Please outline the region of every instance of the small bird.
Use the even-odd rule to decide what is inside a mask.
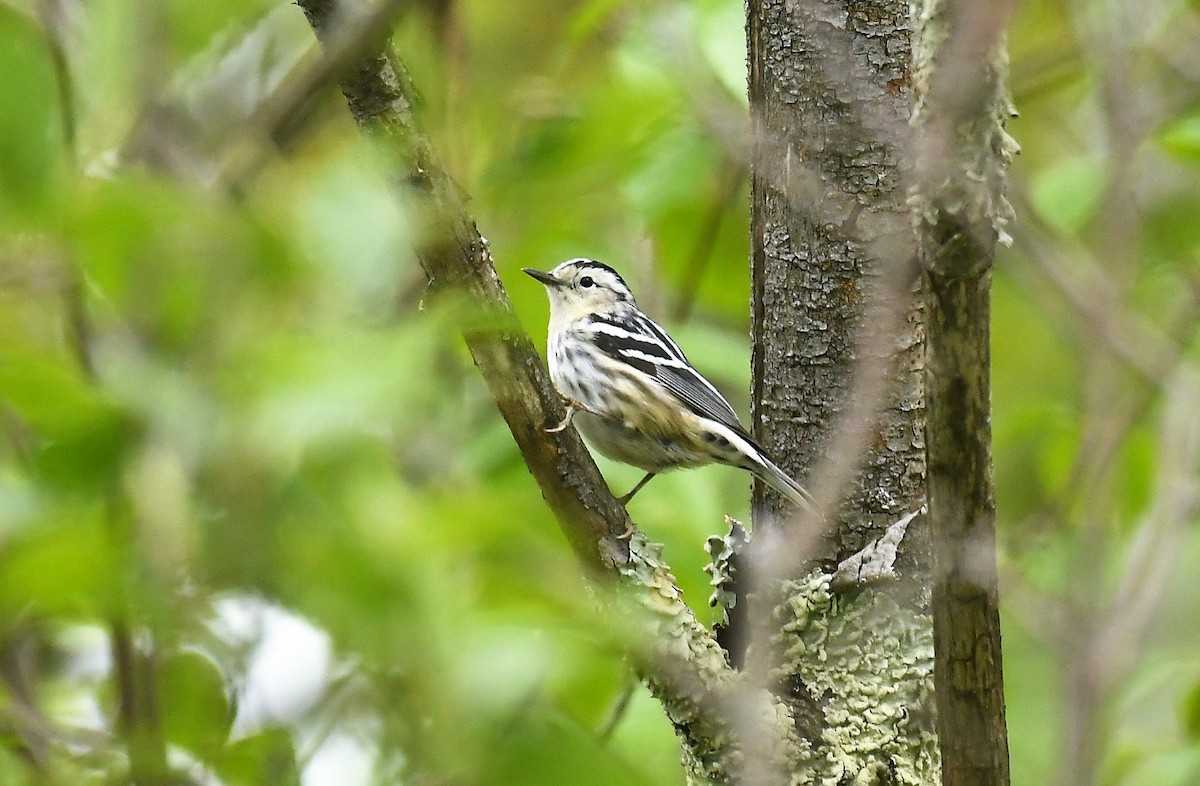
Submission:
[[[663,329],[639,309],[627,284],[613,268],[594,260],[579,258],[564,262],[548,272],[524,267],[524,272],[545,285],[550,299],[549,368],[553,383],[569,404],[565,420],[547,431],[562,431],[572,420],[591,445],[608,458],[641,468],[648,474],[620,501],[625,504],[654,476],[666,470],[695,467],[715,462],[749,470],[798,506],[816,516],[821,516],[813,497],[774,463],[741,425],[731,405],[689,362],[680,348]]]

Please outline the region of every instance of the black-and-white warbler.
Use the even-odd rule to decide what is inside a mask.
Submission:
[[[716,462],[749,470],[797,505],[815,515],[820,515],[811,496],[772,461],[741,425],[731,405],[692,365],[666,332],[639,309],[627,284],[614,269],[598,261],[580,258],[567,261],[548,272],[527,268],[523,271],[545,285],[550,299],[549,367],[553,383],[568,402],[568,417],[549,431],[562,431],[572,419],[587,441],[605,457],[641,468],[648,473],[621,501],[626,502],[654,476],[669,469],[696,467]]]

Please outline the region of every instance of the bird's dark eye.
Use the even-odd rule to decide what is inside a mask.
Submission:
[[[583,276],[579,281],[579,285],[585,288],[590,287],[594,285],[594,280],[589,276]]]

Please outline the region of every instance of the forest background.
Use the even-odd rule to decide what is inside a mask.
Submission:
[[[246,783],[268,770],[307,784],[391,783],[421,771],[447,783],[680,784],[677,741],[659,706],[641,689],[614,715],[629,682],[619,627],[601,613],[451,323],[455,303],[423,301],[425,278],[411,251],[419,226],[384,181],[387,154],[359,135],[335,90],[325,90],[289,128],[282,151],[250,168],[255,112],[287,76],[314,59],[313,36],[296,6],[266,0],[33,2],[0,2],[0,679],[0,724],[15,743],[0,750],[0,783],[97,783],[120,765],[109,736],[116,708],[112,620],[132,611],[154,637],[158,710],[181,768]],[[993,282],[993,405],[1005,678],[1014,784],[1053,783],[1094,764],[1104,784],[1200,783],[1200,535],[1196,527],[1200,441],[1196,332],[1200,319],[1200,4],[1181,0],[1027,1],[1014,7],[1009,37],[1019,156],[1011,169],[1012,245],[1000,252]],[[544,340],[546,295],[518,271],[584,255],[610,262],[742,414],[748,412],[749,301],[744,17],[740,2],[431,2],[400,4],[394,39],[422,97],[419,113],[487,239],[525,329]],[[709,468],[658,478],[631,506],[701,618],[711,619],[703,539],[724,529],[723,514],[748,518],[747,477],[734,469]],[[613,489],[629,488],[639,471],[600,461]],[[235,197],[212,185],[241,173]]]

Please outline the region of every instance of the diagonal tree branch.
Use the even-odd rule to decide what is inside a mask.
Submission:
[[[575,429],[549,434],[544,427],[561,421],[566,412],[530,339],[516,324],[510,301],[494,269],[489,246],[464,208],[462,195],[437,160],[413,113],[413,91],[402,65],[390,53],[386,36],[362,37],[360,55],[352,58],[341,52],[340,85],[356,123],[368,135],[387,140],[398,156],[393,180],[421,210],[422,231],[416,253],[434,291],[464,296],[475,315],[463,328],[468,347],[543,494],[576,552],[589,567],[606,570],[629,561],[629,542],[620,537],[631,525],[627,514],[610,492]],[[302,0],[301,6],[322,43],[340,40],[336,4],[330,0]]]

